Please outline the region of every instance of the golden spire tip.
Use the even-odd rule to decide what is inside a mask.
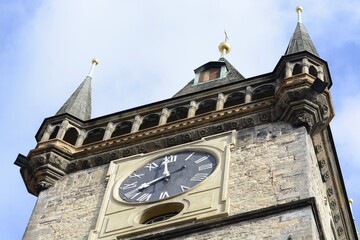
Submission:
[[[225,41],[220,43],[220,44],[218,48],[220,52],[222,57],[226,54],[228,54],[231,50],[231,45],[227,42],[228,40],[228,35],[226,31],[226,30],[224,31],[225,35]]]
[[[303,12],[303,7],[299,6],[296,7],[296,12],[300,12],[298,11]]]
[[[92,64],[94,64],[98,65],[99,64],[99,60],[97,58],[93,58],[95,59],[92,59]]]

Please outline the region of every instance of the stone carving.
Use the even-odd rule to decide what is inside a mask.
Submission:
[[[143,145],[139,146],[138,145],[137,152],[140,153],[146,153],[147,151],[145,146]]]
[[[81,165],[82,167],[82,169],[90,168],[90,162],[87,160],[83,160]]]
[[[331,201],[330,206],[330,207],[333,211],[335,209],[337,204],[336,203],[335,201]]]
[[[327,189],[327,193],[329,197],[333,195],[334,192],[333,191],[332,187],[330,187]]]
[[[314,125],[312,118],[309,114],[304,113],[304,114],[301,115],[296,117],[295,121],[293,122],[293,126],[295,127],[299,127],[303,126],[309,131],[307,132],[311,132]]]
[[[37,183],[36,186],[36,190],[39,192],[44,190],[47,189],[53,185],[53,184],[50,183],[46,181],[41,181]]]
[[[182,138],[184,142],[188,142],[192,141],[192,136],[191,132],[187,132],[187,133],[182,134]]]
[[[322,178],[323,182],[327,182],[329,180],[330,176],[329,177],[329,172],[328,171],[326,172],[323,174],[322,173]]]
[[[339,237],[343,234],[344,231],[342,227],[338,227],[337,229],[337,233]]]
[[[319,166],[321,169],[325,167],[326,165],[326,164],[325,160],[321,160],[320,162],[319,160]]]
[[[316,154],[317,154],[323,151],[323,149],[322,145],[317,145],[316,144],[315,149]]]
[[[254,122],[254,117],[247,117],[243,119],[242,124],[243,122],[243,127],[250,127],[254,126],[255,120]]]

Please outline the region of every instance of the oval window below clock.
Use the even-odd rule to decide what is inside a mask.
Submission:
[[[161,204],[151,208],[147,209],[140,214],[136,217],[135,221],[140,224],[153,224],[155,223],[164,221],[169,219],[175,216],[181,212],[184,208],[184,204],[180,203],[168,203],[166,204]]]

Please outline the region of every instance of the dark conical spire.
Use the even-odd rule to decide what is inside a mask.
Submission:
[[[297,7],[296,9],[298,13],[298,21],[295,30],[287,48],[285,55],[293,54],[298,52],[307,51],[317,56],[319,56],[319,55],[303,23],[302,24],[301,15],[302,9],[301,7]]]
[[[70,97],[59,110],[56,114],[57,115],[65,113],[67,113],[79,119],[84,120],[82,121],[89,120],[91,117],[91,84],[92,76],[91,76],[94,68],[98,63],[98,59],[93,59],[92,62],[92,67],[89,73],[84,80],[79,86],[73,93]]]

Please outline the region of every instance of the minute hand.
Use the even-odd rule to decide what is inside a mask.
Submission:
[[[137,189],[138,190],[142,190],[150,186],[151,185],[156,183],[170,176],[170,174],[174,173],[175,172],[183,170],[186,166],[183,166],[178,169],[170,172],[169,171],[169,175],[165,175],[157,178],[149,182],[141,184]]]

